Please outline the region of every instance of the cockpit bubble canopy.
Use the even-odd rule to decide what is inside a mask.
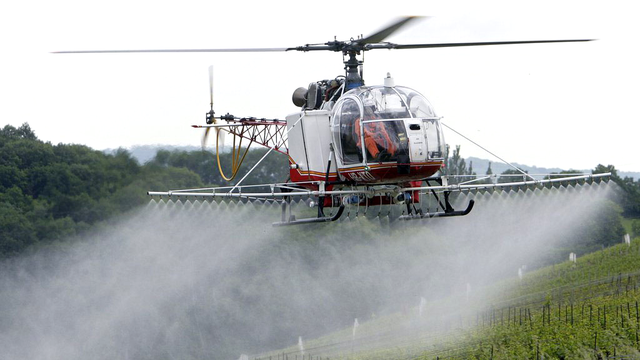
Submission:
[[[337,153],[343,165],[356,164],[366,162],[395,161],[398,155],[408,151],[408,132],[410,123],[420,124],[426,121],[435,124],[436,126],[423,125],[425,129],[424,136],[433,143],[428,146],[431,153],[439,152],[444,143],[441,135],[437,116],[433,108],[427,99],[415,90],[400,86],[362,86],[349,91],[342,96],[332,111],[332,131]],[[420,126],[413,125],[417,130]]]

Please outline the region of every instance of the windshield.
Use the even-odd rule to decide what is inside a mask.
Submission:
[[[362,162],[362,151],[357,147],[358,139],[356,135],[356,120],[359,127],[359,120],[361,116],[359,107],[356,101],[352,99],[346,99],[337,109],[334,115],[333,124],[333,130],[339,141],[336,142],[337,146],[337,152],[340,156],[343,164],[353,164]]]
[[[374,87],[361,87],[353,90],[349,93],[356,95],[362,102],[365,113],[365,120],[376,118],[381,119],[422,118],[431,118],[436,117],[435,111],[427,99],[419,93],[409,88],[399,86],[393,87],[376,86]]]

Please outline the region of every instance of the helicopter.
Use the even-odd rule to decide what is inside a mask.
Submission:
[[[426,97],[414,89],[397,85],[388,72],[382,85],[365,85],[363,75],[364,53],[373,50],[391,50],[591,41],[591,39],[544,40],[418,44],[397,44],[384,41],[387,37],[420,17],[411,16],[401,18],[369,36],[359,36],[346,41],[334,40],[322,43],[282,48],[63,51],[58,53],[209,52],[304,52],[327,51],[342,53],[345,74],[311,83],[294,91],[291,100],[301,111],[286,116],[286,120],[251,117],[239,117],[229,114],[217,116],[213,108],[213,71],[209,67],[210,109],[206,114],[205,124],[192,127],[205,130],[202,142],[203,148],[212,129],[215,133],[218,168],[223,178],[228,181],[234,180],[251,144],[257,144],[269,148],[263,159],[274,150],[288,156],[290,179],[280,184],[241,185],[247,176],[258,166],[262,159],[233,186],[165,191],[148,191],[149,196],[256,199],[279,202],[282,207],[280,221],[272,224],[278,226],[338,221],[347,206],[363,207],[399,205],[405,207],[398,220],[464,216],[472,211],[475,202],[471,199],[463,209],[455,209],[450,199],[452,193],[466,191],[516,186],[542,185],[547,183],[597,179],[611,174],[546,175],[544,179],[537,179],[516,168],[522,174],[521,181],[498,183],[485,177],[468,179],[454,175],[445,175],[447,147],[440,117]],[[220,143],[224,144],[224,134],[233,136],[232,171],[228,177],[220,164]],[[315,216],[299,219],[292,213],[292,200],[296,197],[308,197],[308,206],[318,208]],[[424,211],[420,205],[424,196],[434,197],[437,207],[436,211]],[[336,209],[333,214],[325,214],[327,207]],[[249,143],[242,149],[243,140]]]

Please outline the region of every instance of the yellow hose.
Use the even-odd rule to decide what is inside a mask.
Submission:
[[[218,168],[221,175],[226,181],[232,181],[236,176],[246,156],[252,142],[252,140],[246,148],[241,158],[240,157],[241,147],[243,138],[241,137],[236,149],[236,139],[237,135],[234,134],[233,140],[232,157],[232,173],[230,177],[227,177],[224,173],[221,166],[219,154],[219,133],[220,129],[216,129],[216,153]]]

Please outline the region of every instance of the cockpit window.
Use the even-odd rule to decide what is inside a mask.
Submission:
[[[364,143],[368,162],[378,162],[397,161],[399,156],[406,155],[408,146],[408,138],[403,120],[376,120],[364,122],[362,128],[364,131]],[[355,128],[358,130],[358,136],[360,133],[359,128]],[[362,146],[359,141],[358,146]]]
[[[405,102],[409,108],[412,117],[417,118],[431,118],[436,117],[435,111],[427,99],[419,93],[411,89],[403,87],[395,87],[394,89],[400,93],[402,98]]]
[[[368,120],[366,115],[369,115],[369,119],[373,118],[382,119],[393,119],[410,117],[406,104],[397,92],[393,88],[381,87],[377,87],[375,88],[369,88],[363,91],[359,96],[362,100],[365,111],[365,120]]]
[[[342,105],[339,114],[340,114],[339,125],[340,140],[342,151],[342,160],[343,164],[347,164],[362,163],[362,153],[357,145],[359,140],[356,136],[356,123],[361,117],[359,105],[353,99],[347,99]]]
[[[435,113],[434,113],[432,108],[426,99],[422,96],[416,93],[412,93],[413,96],[408,98],[408,103],[410,111],[414,117],[419,118],[431,118],[435,117]]]

